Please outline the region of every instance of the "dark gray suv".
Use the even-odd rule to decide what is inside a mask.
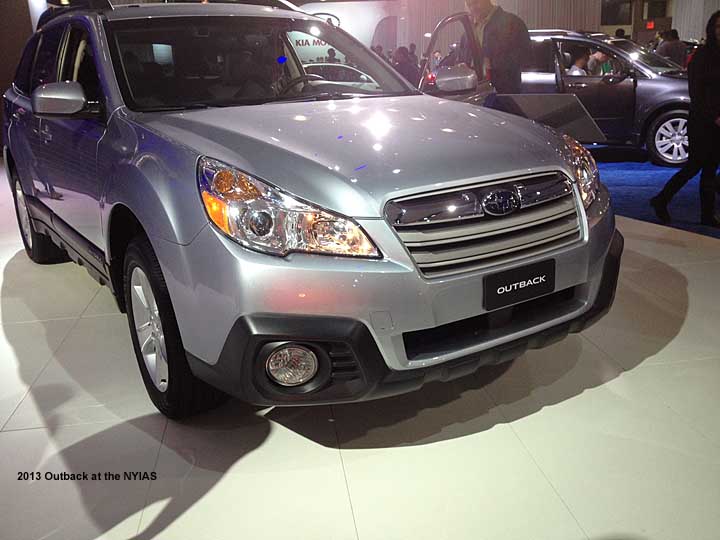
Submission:
[[[652,161],[660,165],[679,166],[685,163],[688,157],[687,123],[690,103],[687,74],[681,66],[642,48],[632,41],[614,39],[601,34],[590,34],[559,30],[535,30],[530,32],[532,43],[532,53],[523,76],[523,92],[530,94],[575,94],[593,118],[611,145],[628,145],[647,148]],[[478,60],[470,54],[456,54],[455,49],[475,40],[467,14],[458,14],[447,18],[439,24],[433,35],[428,51],[440,50],[444,57],[441,64],[447,66],[459,60],[472,65]],[[607,60],[600,75],[570,75],[572,52],[578,49],[605,53]],[[443,97],[478,102],[487,95],[487,89],[481,85],[478,89],[454,93]],[[439,94],[432,70],[427,69],[420,88],[428,93]],[[480,49],[476,46],[469,49],[476,52]]]

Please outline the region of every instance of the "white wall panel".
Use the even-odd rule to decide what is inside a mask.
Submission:
[[[707,22],[712,14],[716,11],[720,10],[720,0],[675,0],[673,7],[673,27],[678,29],[682,39],[699,39],[705,36],[705,30]]]

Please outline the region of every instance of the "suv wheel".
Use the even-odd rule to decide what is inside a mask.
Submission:
[[[37,232],[33,225],[22,186],[14,171],[12,171],[11,176],[13,183],[13,194],[17,219],[22,239],[26,252],[30,259],[39,264],[49,264],[53,263],[64,262],[68,260],[67,254],[64,251],[54,244],[49,236]]]
[[[649,129],[646,144],[652,162],[659,165],[676,167],[684,165],[688,159],[688,123],[689,113],[684,110],[677,110],[664,113],[654,120]]]
[[[124,291],[131,336],[142,377],[149,396],[159,411],[169,418],[180,419],[218,406],[227,399],[227,395],[196,378],[189,368],[176,319],[164,278],[155,254],[147,238],[142,234],[131,242],[125,255],[124,270]]]

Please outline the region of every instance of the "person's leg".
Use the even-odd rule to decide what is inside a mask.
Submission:
[[[686,165],[669,180],[656,198],[668,204],[679,190],[683,187],[703,169],[703,162],[699,158],[702,156],[697,156],[697,151],[694,155],[691,151],[689,159]],[[693,157],[695,155],[698,157]]]
[[[668,223],[672,220],[667,207],[674,195],[702,170],[706,162],[709,151],[706,126],[691,116],[688,123],[689,147],[690,151],[688,163],[670,179],[658,195],[651,199],[650,203],[661,223]]]
[[[716,178],[719,159],[713,156],[708,156],[702,172],[700,184],[701,214],[701,224],[718,227],[720,224],[715,216],[715,208]]]

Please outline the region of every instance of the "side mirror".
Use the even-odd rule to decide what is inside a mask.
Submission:
[[[31,98],[33,111],[37,116],[70,117],[75,116],[86,111],[87,101],[82,86],[77,82],[71,82],[59,82],[42,85],[33,92]]]
[[[439,68],[435,80],[436,88],[443,93],[459,93],[477,90],[478,82],[477,72],[462,63],[454,66],[446,66]]]

